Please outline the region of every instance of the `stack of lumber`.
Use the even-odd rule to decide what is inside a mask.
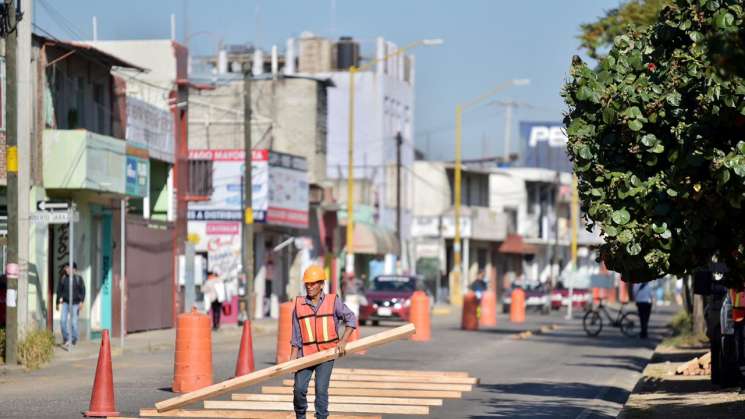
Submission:
[[[461,398],[463,392],[470,391],[479,380],[463,372],[334,368],[329,389],[329,404],[330,418],[340,419],[381,418],[383,414],[408,415],[430,415],[430,409],[443,405],[443,399]],[[293,418],[292,390],[293,380],[284,380],[281,386],[263,386],[261,394],[235,393],[236,390],[282,376],[336,358],[336,352],[332,349],[287,362],[219,383],[157,403],[154,408],[140,410],[139,417],[241,418]],[[411,336],[415,332],[414,325],[409,324],[351,342],[346,347],[348,353],[358,352]],[[310,383],[308,396],[309,412],[314,412],[314,382]],[[182,408],[203,401],[202,409],[184,409]],[[230,393],[230,400],[209,400]]]
[[[680,365],[676,370],[676,375],[692,376],[705,375],[710,375],[711,371],[711,352],[707,352],[707,353],[700,357],[694,358]]]

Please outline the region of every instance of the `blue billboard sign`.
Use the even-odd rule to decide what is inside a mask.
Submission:
[[[521,145],[521,154],[517,165],[521,167],[542,168],[562,172],[571,173],[573,167],[567,153],[567,144],[568,140],[565,128],[562,123],[554,122],[520,122],[519,126],[519,130]]]

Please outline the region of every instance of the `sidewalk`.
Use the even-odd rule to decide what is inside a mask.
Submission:
[[[689,376],[675,375],[676,368],[683,363],[707,352],[707,349],[680,349],[659,344],[651,360],[618,417],[622,419],[639,419],[667,417],[706,418],[730,418],[741,414],[745,396],[738,395],[738,388],[723,389],[710,383],[710,376]]]
[[[172,351],[175,343],[176,328],[157,330],[133,333],[126,336],[124,342],[124,349],[120,345],[120,339],[116,337],[111,338],[111,350],[113,358],[120,356],[124,353],[144,353],[162,351]],[[42,367],[42,369],[71,363],[83,360],[97,359],[101,344],[99,339],[81,341],[69,351],[62,348],[58,341],[54,349],[54,356],[51,362]],[[243,329],[236,324],[222,326],[218,332],[212,334],[213,344],[232,343],[239,341]],[[276,334],[278,320],[269,318],[252,321],[252,334],[254,338],[263,336]],[[4,375],[24,372],[24,367],[1,364],[0,369],[0,375]]]

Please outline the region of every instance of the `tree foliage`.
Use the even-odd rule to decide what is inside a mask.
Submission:
[[[599,59],[604,57],[603,50],[611,46],[615,37],[623,34],[631,27],[637,30],[643,30],[657,21],[659,13],[665,5],[669,4],[672,0],[630,0],[617,8],[607,11],[606,15],[594,22],[581,25],[580,46],[591,58]]]
[[[589,228],[598,223],[605,240],[599,251],[608,267],[624,274],[625,279],[637,282],[650,280],[667,273],[683,275],[706,264],[715,256],[739,276],[745,274],[745,209],[745,80],[742,69],[745,34],[745,17],[741,0],[676,0],[661,12],[656,22],[643,32],[631,30],[616,37],[608,55],[593,70],[575,56],[571,68],[571,78],[562,92],[570,111],[565,118],[569,140],[568,150],[578,177],[583,210],[589,219]]]

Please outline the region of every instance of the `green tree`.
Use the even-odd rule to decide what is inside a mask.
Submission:
[[[569,140],[568,150],[575,167],[583,209],[589,219],[589,226],[599,225],[605,240],[599,251],[608,267],[622,273],[626,279],[636,282],[650,280],[667,273],[684,275],[718,257],[735,273],[745,273],[745,237],[743,201],[745,197],[745,81],[741,69],[745,23],[741,0],[675,0],[659,14],[657,21],[644,31],[631,30],[614,38],[610,52],[593,70],[575,56],[571,66],[571,80],[564,86],[563,95],[570,109],[565,118]]]
[[[607,11],[606,15],[594,22],[581,25],[580,44],[580,48],[584,49],[590,58],[599,59],[605,56],[602,51],[611,47],[616,36],[622,35],[631,27],[637,30],[642,30],[656,22],[659,13],[665,5],[669,4],[671,0],[630,0],[617,8]]]

